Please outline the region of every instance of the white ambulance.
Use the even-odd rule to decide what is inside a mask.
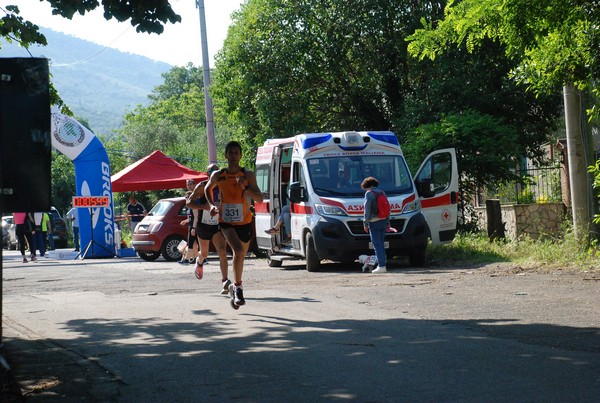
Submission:
[[[379,187],[385,191],[391,206],[390,225],[398,231],[387,234],[385,244],[389,257],[407,255],[412,265],[424,265],[425,251],[430,238],[434,244],[451,242],[456,234],[458,177],[455,149],[444,149],[431,153],[422,164],[414,180],[409,171],[395,133],[386,132],[348,132],[301,134],[290,138],[269,140],[257,150],[255,170],[258,184],[264,196],[264,202],[255,204],[256,221],[256,240],[259,248],[267,251],[270,267],[280,267],[283,260],[293,258],[305,259],[307,271],[318,271],[323,260],[348,263],[354,262],[361,254],[374,255],[370,238],[363,228],[363,209],[364,191],[360,186],[364,178],[373,176],[380,182]],[[290,229],[283,226],[277,234],[266,233],[276,222],[283,208],[287,203],[291,212]]]

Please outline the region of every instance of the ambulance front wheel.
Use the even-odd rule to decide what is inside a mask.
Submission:
[[[422,267],[426,265],[426,245],[425,245],[418,247],[408,255],[410,265],[414,267]]]
[[[307,233],[305,241],[306,249],[306,267],[307,271],[312,272],[316,272],[320,270],[320,260],[317,254],[315,247],[314,239],[312,233]]]

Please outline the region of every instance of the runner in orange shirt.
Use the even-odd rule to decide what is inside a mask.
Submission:
[[[251,201],[262,202],[263,196],[257,184],[255,174],[239,165],[242,155],[241,145],[235,141],[230,141],[225,148],[225,156],[228,163],[227,167],[213,173],[205,187],[205,195],[210,206],[211,215],[219,214],[219,227],[231,249],[233,253],[234,284],[229,286],[232,306],[235,310],[246,303],[243,295],[242,280],[244,261],[252,235],[253,216],[250,209]],[[214,187],[219,187],[220,201],[218,207],[213,199],[213,191]]]

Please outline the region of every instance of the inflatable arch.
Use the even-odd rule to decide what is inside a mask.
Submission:
[[[82,248],[82,258],[94,258],[113,257],[115,249],[113,202],[110,166],[107,153],[101,141],[89,130],[76,120],[59,112],[57,107],[53,107],[51,113],[51,143],[53,147],[65,155],[73,161],[75,170],[76,196],[109,196],[109,206],[94,208],[78,208],[78,220],[80,232],[80,244]]]

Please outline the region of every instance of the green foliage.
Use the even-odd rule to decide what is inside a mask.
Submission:
[[[494,120],[493,138],[488,148],[470,142],[487,141],[485,129],[477,131],[475,127],[469,130],[474,135],[484,135],[483,140],[468,138],[468,129],[463,136],[438,141],[427,137],[418,148],[419,154],[410,154],[420,161],[432,148],[442,143],[459,148],[465,146],[464,156],[475,150],[493,153],[489,154],[472,154],[472,159],[489,160],[478,164],[492,166],[503,146],[507,162],[521,155],[539,156],[538,145],[545,141],[559,108],[560,99],[534,96],[518,88],[515,82],[506,76],[514,64],[505,57],[504,49],[488,40],[480,52],[471,53],[458,49],[432,62],[419,63],[408,55],[406,37],[420,26],[420,17],[437,19],[442,17],[443,2],[386,1],[380,0],[325,1],[325,0],[300,1],[251,0],[236,15],[221,53],[218,55],[212,91],[216,112],[221,119],[226,119],[235,132],[235,138],[242,139],[246,151],[268,138],[285,137],[302,132],[335,131],[337,130],[392,130],[415,145],[422,142],[418,136],[431,130],[431,126],[451,116],[478,114]],[[507,172],[492,173],[488,177],[507,177]],[[509,165],[503,162],[498,169],[505,169]],[[508,134],[507,142],[498,137]]]
[[[130,20],[131,25],[135,27],[137,32],[162,33],[164,29],[164,24],[171,23],[181,22],[181,17],[174,12],[171,7],[168,0],[102,0],[102,4],[105,19],[109,20],[113,18],[120,22]],[[97,8],[99,4],[98,0],[46,0],[52,6],[52,13],[71,20],[76,12],[82,15]]]
[[[20,16],[18,7],[13,5],[7,5],[4,9],[0,8],[1,11],[4,11],[5,15],[0,18],[0,37],[4,37],[10,44],[13,40],[18,42],[22,46],[26,48],[33,44],[47,45],[46,39],[39,31],[39,27],[31,22],[25,20]]]
[[[51,200],[52,206],[56,207],[62,214],[70,209],[72,202],[72,197],[76,195],[75,180],[74,166],[72,161],[64,155],[54,151],[52,153],[51,178]]]
[[[498,41],[505,47],[506,55],[516,61],[517,65],[512,70],[511,75],[537,94],[552,92],[566,84],[572,84],[581,89],[587,88],[593,80],[598,78],[598,70],[600,55],[598,50],[600,14],[598,8],[598,2],[594,0],[548,0],[532,2],[528,0],[464,0],[459,2],[450,1],[445,10],[444,19],[436,22],[435,26],[426,20],[422,20],[423,27],[407,38],[410,42],[408,51],[421,59],[426,58],[433,59],[453,47],[465,48],[471,51],[481,46],[488,40]]]
[[[597,243],[593,243],[589,248],[582,248],[582,244],[575,239],[572,232],[567,230],[562,238],[556,239],[533,240],[529,238],[512,241],[491,241],[482,233],[460,233],[451,244],[445,245],[429,246],[427,252],[430,261],[440,261],[458,264],[483,264],[497,262],[511,262],[519,265],[523,268],[576,268],[580,270],[596,270],[600,265],[600,258]]]
[[[163,83],[155,87],[152,92],[148,97],[153,101],[156,102],[160,100],[167,100],[171,98],[177,98],[183,95],[187,92],[194,89],[203,90],[203,71],[199,68],[190,63],[185,66],[171,68],[168,72],[162,74]]]
[[[600,160],[596,160],[596,161],[595,165],[588,167],[588,172],[590,172],[593,176],[594,180],[593,181],[593,187],[596,193],[596,198],[598,198],[598,194],[600,190]],[[600,224],[600,213],[596,212],[594,216],[593,222],[597,224]]]
[[[392,2],[375,0],[331,1],[320,0],[298,1],[253,0],[246,3],[236,16],[222,50],[217,58],[213,94],[218,113],[228,116],[245,135],[260,142],[269,137],[281,137],[301,132],[358,129],[390,129],[390,113],[398,112],[407,85],[402,73],[408,68],[403,42],[406,32],[410,30],[414,19],[410,14],[421,12],[419,5],[408,12],[408,1]],[[429,9],[432,4],[425,4],[422,9]]]
[[[462,114],[448,115],[439,122],[418,127],[413,135],[409,136],[402,146],[409,165],[413,170],[417,169],[422,158],[428,153],[436,149],[455,147],[458,151],[457,157],[458,161],[461,193],[472,195],[477,187],[485,184],[511,181],[516,179],[513,169],[516,165],[516,157],[522,151],[519,144],[518,133],[514,127],[502,123],[501,119],[479,113],[475,111],[466,111]]]
[[[155,150],[160,150],[181,163],[194,169],[201,171],[205,170],[208,163],[208,143],[206,134],[205,107],[202,70],[191,63],[184,67],[174,67],[163,75],[164,82],[154,88],[153,92],[149,96],[151,103],[147,106],[138,105],[132,112],[125,115],[122,129],[117,130],[118,138],[114,141],[120,141],[132,158],[132,162],[149,154]],[[225,155],[218,150],[223,150],[226,143],[233,138],[232,130],[227,125],[216,122],[215,137],[218,156]],[[248,152],[246,148],[244,154],[248,157]]]

